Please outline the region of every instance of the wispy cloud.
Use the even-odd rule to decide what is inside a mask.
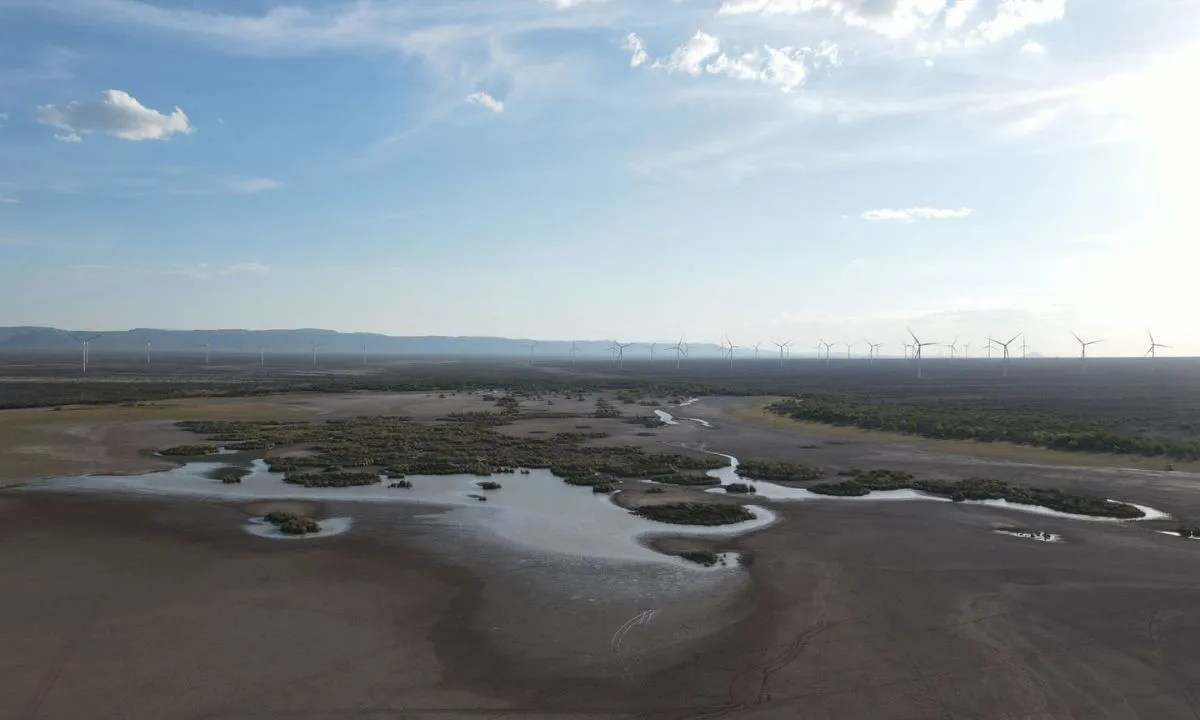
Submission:
[[[466,96],[465,102],[479,106],[494,113],[502,113],[505,109],[505,103],[482,91],[477,91]]]
[[[21,200],[17,198],[6,196],[0,196],[0,204],[20,204]]]
[[[270,267],[264,264],[255,262],[242,262],[226,266],[221,272],[223,274],[235,274],[240,273],[261,274],[265,274],[270,271]]]
[[[187,134],[193,131],[186,114],[177,107],[169,114],[164,114],[144,106],[129,93],[119,90],[106,90],[100,102],[73,101],[64,105],[44,105],[38,108],[37,118],[39,123],[64,131],[57,139],[69,142],[78,142],[82,140],[82,136],[98,132],[129,141],[160,140],[176,134]]]
[[[959,219],[966,218],[972,214],[972,209],[964,207],[955,209],[949,208],[917,207],[894,209],[885,208],[868,210],[862,213],[861,218],[870,221],[890,221],[913,222],[919,220]]]
[[[282,182],[274,179],[263,177],[253,177],[251,178],[243,178],[230,181],[229,186],[235,193],[242,194],[254,194],[262,192],[280,189],[286,185]]]

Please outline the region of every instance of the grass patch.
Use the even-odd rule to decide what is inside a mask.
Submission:
[[[338,488],[373,485],[381,481],[376,473],[362,472],[336,471],[336,472],[304,473],[290,473],[284,476],[284,482],[311,488]]]
[[[648,479],[659,483],[681,486],[692,487],[714,486],[721,484],[718,479],[705,475],[674,474],[670,475],[655,476]]]
[[[180,457],[192,457],[214,455],[219,453],[220,449],[218,446],[206,444],[189,444],[170,447],[159,451],[159,454],[163,456]]]

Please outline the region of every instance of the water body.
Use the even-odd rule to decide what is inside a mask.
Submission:
[[[678,423],[671,414],[662,410],[655,409],[654,414],[666,425],[678,425]]]
[[[535,469],[526,474],[501,475],[484,478],[472,475],[410,476],[412,489],[390,489],[385,480],[373,485],[344,488],[310,488],[284,483],[281,474],[271,473],[263,460],[255,460],[240,484],[225,484],[206,475],[224,464],[200,461],[162,472],[130,476],[87,476],[60,478],[28,487],[33,491],[93,491],[172,496],[222,501],[301,500],[319,501],[423,504],[445,508],[446,512],[429,515],[428,522],[462,529],[531,551],[610,561],[667,563],[700,570],[700,566],[656,552],[643,544],[643,539],[657,535],[731,537],[764,527],[775,521],[776,515],[763,507],[750,507],[757,517],[747,522],[715,527],[669,525],[642,518],[616,505],[608,495],[592,493],[590,488],[570,486],[546,469]],[[484,491],[477,484],[488,478],[503,485],[502,490]],[[487,497],[483,503],[471,495]]]
[[[718,452],[705,451],[729,459],[729,465],[706,472],[708,476],[717,479],[724,485],[735,483],[748,483],[756,488],[755,499],[773,501],[824,501],[829,502],[864,501],[868,502],[889,501],[917,501],[954,502],[948,498],[910,489],[874,491],[865,496],[851,497],[830,496],[814,493],[806,489],[790,487],[767,481],[746,479],[737,475],[738,461],[736,457]],[[968,500],[957,503],[963,505],[981,505],[1057,518],[1106,522],[1131,522],[1126,520],[1068,513],[1034,505],[1014,503],[1002,500]],[[1144,516],[1131,521],[1157,520],[1170,518],[1169,514],[1150,507],[1111,499],[1107,502],[1121,502],[1137,508],[1143,512]],[[710,488],[707,493],[725,493],[721,488]]]

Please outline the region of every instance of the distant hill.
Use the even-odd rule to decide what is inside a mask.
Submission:
[[[202,330],[169,330],[139,328],[130,330],[102,332],[91,341],[91,352],[143,352],[148,341],[156,352],[197,352],[208,342],[213,353],[257,353],[262,346],[268,353],[310,353],[316,344],[323,354],[360,354],[365,344],[370,354],[434,356],[520,357],[529,355],[532,340],[491,337],[416,336],[402,337],[370,333],[347,333],[318,329],[243,330],[239,329]],[[96,335],[97,331],[31,327],[0,327],[0,352],[73,350],[80,346],[72,334],[81,337]],[[538,357],[571,357],[572,341],[537,341],[535,352]],[[610,340],[590,340],[577,342],[579,357],[610,357]],[[690,347],[691,356],[716,357],[722,351],[713,344],[697,344]],[[650,343],[639,343],[626,350],[626,357],[642,359],[649,357]],[[663,358],[674,355],[666,346],[672,343],[658,343],[656,357]],[[753,351],[741,350],[739,356]]]

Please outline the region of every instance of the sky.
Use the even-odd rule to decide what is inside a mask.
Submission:
[[[908,326],[925,341],[972,343],[976,355],[987,338],[1025,334],[1030,352],[1077,355],[1073,334],[1104,341],[1088,355],[1142,354],[1150,328],[1171,354],[1200,354],[1196,177],[1200,104],[1191,88],[1200,65],[1200,0],[354,0],[0,0],[0,325],[47,325],[88,329],[313,327],[407,335],[494,335],[548,339],[795,341],[883,342],[898,352]]]

